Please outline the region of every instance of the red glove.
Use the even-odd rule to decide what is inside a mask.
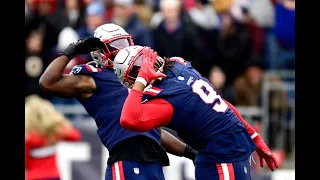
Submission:
[[[155,70],[154,66],[158,56],[157,57],[157,52],[153,51],[151,48],[147,47],[145,47],[142,52],[143,53],[142,58],[142,64],[137,78],[136,81],[138,81],[144,84],[145,85],[156,79],[166,77],[166,75],[162,73],[158,72],[155,72]]]
[[[275,167],[278,168],[279,166],[277,161],[275,157],[271,152],[269,148],[265,143],[261,136],[257,133],[256,132],[257,136],[252,139],[257,147],[256,151],[259,157],[260,161],[260,166],[263,167],[263,159],[265,160],[267,164],[271,171],[274,171]]]

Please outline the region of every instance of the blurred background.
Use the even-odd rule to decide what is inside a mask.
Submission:
[[[62,99],[50,96],[42,91],[38,84],[39,77],[54,57],[70,43],[82,37],[91,36],[95,28],[105,23],[112,22],[121,26],[130,34],[137,45],[150,46],[162,56],[180,56],[189,61],[201,74],[209,79],[223,97],[236,106],[247,121],[260,132],[267,143],[276,155],[281,165],[281,169],[271,174],[268,168],[259,168],[259,159],[255,157],[256,164],[252,164],[252,172],[253,180],[273,180],[294,179],[295,148],[295,65],[295,0],[25,0],[25,41],[26,45],[25,54],[25,97],[36,94],[50,101],[58,111],[65,115],[70,121],[82,134],[82,141],[74,143],[62,143],[59,149],[60,165],[63,176],[62,180],[103,180],[108,153],[101,143],[97,136],[95,123],[78,102],[74,99]],[[166,178],[170,180],[193,180],[193,163],[183,158],[170,156],[172,166],[165,168]],[[65,73],[69,73],[73,66],[91,61],[90,55],[81,55],[74,58],[66,68]]]

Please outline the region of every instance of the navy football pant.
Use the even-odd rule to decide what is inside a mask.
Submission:
[[[249,160],[244,160],[246,161],[242,161],[234,163],[218,163],[214,165],[210,164],[196,164],[195,172],[195,176],[196,180],[251,180],[250,169],[250,165]]]
[[[106,170],[105,179],[106,180],[165,180],[163,172],[161,163],[142,163],[123,161],[119,161],[110,166],[108,165]]]

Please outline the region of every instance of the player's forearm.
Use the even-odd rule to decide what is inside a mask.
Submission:
[[[56,59],[52,61],[50,65],[47,67],[45,71],[40,78],[39,83],[40,87],[41,87],[46,90],[46,89],[50,89],[50,87],[60,80],[63,76],[63,71],[64,73],[65,68],[70,61],[67,57],[63,55],[56,58]]]
[[[159,128],[161,132],[161,144],[165,149],[168,153],[178,156],[182,156],[190,159],[194,161],[197,153],[197,151],[193,149],[189,146],[183,142],[181,141],[170,133],[160,128]]]
[[[139,91],[132,89],[129,94],[124,104],[121,115],[120,119],[120,123],[123,128],[135,131],[141,131],[143,130],[139,128],[139,126],[141,119],[141,114],[144,112],[141,112],[141,102],[143,94],[142,91]]]
[[[146,87],[144,84],[138,81],[136,81],[133,86],[132,90],[137,90],[135,91],[143,92]]]
[[[255,129],[248,124],[241,115],[239,111],[231,104],[228,101],[224,100],[233,111],[241,122],[242,122],[250,135],[252,139],[258,135],[258,134]]]
[[[186,144],[185,143],[181,141],[170,133],[160,128],[161,134],[161,144],[165,149],[168,152],[174,155],[181,156],[183,156],[185,148],[186,148]]]

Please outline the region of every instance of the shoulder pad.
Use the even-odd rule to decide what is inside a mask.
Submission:
[[[75,74],[73,75],[80,74],[91,74],[95,73],[102,72],[102,69],[100,68],[98,68],[92,65],[84,64],[79,64],[81,65],[77,65],[73,67],[70,73],[71,74]]]

